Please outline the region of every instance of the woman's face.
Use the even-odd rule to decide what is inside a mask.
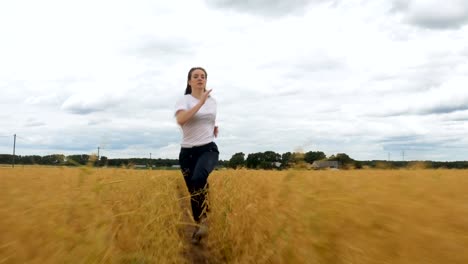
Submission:
[[[206,87],[206,76],[204,71],[200,69],[197,69],[192,72],[190,80],[189,79],[188,83],[192,88],[193,89],[201,90],[203,91]]]

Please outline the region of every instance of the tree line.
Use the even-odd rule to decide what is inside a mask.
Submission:
[[[110,159],[105,156],[98,157],[95,155],[81,154],[73,155],[54,154],[43,156],[35,155],[27,155],[23,156],[17,155],[14,156],[14,163],[22,165],[47,165],[80,166],[84,165],[117,167],[137,165],[143,165],[161,167],[171,167],[179,164],[178,159],[163,159],[159,158],[155,159],[141,158],[126,158]],[[0,164],[13,164],[13,155],[9,154],[0,154]]]
[[[367,160],[363,161],[355,160],[345,153],[334,154],[327,157],[323,151],[309,151],[304,153],[300,152],[288,152],[281,154],[270,151],[265,152],[251,153],[246,156],[243,152],[235,153],[230,160],[226,161],[226,167],[232,168],[265,169],[277,169],[300,168],[310,168],[314,161],[337,161],[341,169],[359,169],[366,168],[389,169],[411,168],[428,169],[432,168],[435,169],[441,168],[454,169],[468,169],[468,161],[452,161],[448,162],[432,161],[399,161],[377,160]]]
[[[227,167],[236,169],[244,167],[251,169],[287,169],[293,167],[298,168],[307,168],[316,161],[338,161],[340,165],[348,168],[352,166],[357,167],[361,166],[357,162],[344,153],[340,153],[327,157],[323,151],[309,151],[304,153],[300,152],[288,152],[280,154],[273,151],[266,151],[264,152],[251,153],[246,156],[243,152],[235,153],[227,163]]]
[[[344,153],[333,154],[327,157],[324,152],[320,151],[296,152],[277,153],[273,151],[266,151],[247,154],[247,155],[242,152],[235,153],[229,160],[220,160],[218,164],[218,168],[232,168],[237,169],[241,168],[256,169],[277,169],[279,170],[291,168],[309,168],[314,161],[337,161],[342,169],[348,169],[375,168],[384,169],[413,168],[429,168],[468,169],[468,161],[452,161],[448,162],[430,161],[397,161],[375,160],[359,161],[353,159]],[[0,154],[0,164],[13,164],[13,159],[15,164],[24,165],[43,165],[66,166],[78,166],[89,165],[93,166],[126,167],[131,167],[135,165],[143,165],[149,167],[169,168],[179,164],[178,159],[163,159],[159,158],[155,159],[143,158],[122,158],[110,159],[105,156],[97,157],[95,155],[81,154],[71,155],[55,154],[42,156],[38,155],[20,155]]]

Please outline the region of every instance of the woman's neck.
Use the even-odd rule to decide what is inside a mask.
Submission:
[[[200,99],[203,93],[203,91],[201,90],[197,90],[193,89],[191,95],[196,98],[199,99]]]

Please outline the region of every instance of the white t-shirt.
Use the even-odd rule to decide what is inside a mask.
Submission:
[[[183,138],[181,146],[189,148],[191,147],[204,145],[214,141],[214,129],[216,120],[217,106],[215,99],[210,95],[197,113],[183,125],[181,126],[183,134]],[[195,106],[199,101],[198,99],[189,94],[188,94],[178,100],[175,106],[175,113],[180,110],[189,110]]]

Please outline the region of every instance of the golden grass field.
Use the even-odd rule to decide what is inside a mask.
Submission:
[[[374,170],[318,171],[294,170],[282,171],[221,170],[210,175],[210,205],[209,224],[210,234],[203,242],[208,263],[372,263],[445,264],[468,263],[468,172],[464,170]],[[188,198],[180,171],[139,170],[121,169],[19,167],[15,168],[0,168],[0,263],[191,263],[184,253],[191,244],[180,236],[180,228],[193,228],[185,216],[181,204],[188,204]]]

